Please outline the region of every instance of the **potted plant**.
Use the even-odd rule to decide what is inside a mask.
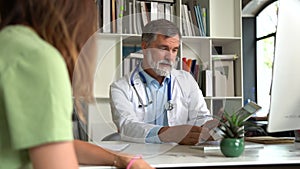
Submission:
[[[246,120],[250,118],[253,113],[252,112],[250,113],[242,109],[237,112],[230,114],[228,112],[224,112],[222,117],[220,118],[216,117],[218,118],[220,123],[219,124],[218,128],[221,130],[223,138],[222,139],[220,145],[221,152],[227,157],[237,157],[241,155],[244,151],[244,139],[245,127],[251,126],[255,125],[253,123],[246,121]]]

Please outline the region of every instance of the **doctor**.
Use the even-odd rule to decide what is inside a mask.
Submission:
[[[156,143],[173,142],[192,145],[198,143],[200,137],[206,140],[209,136],[201,134],[203,124],[210,119],[208,110],[203,96],[197,83],[191,75],[191,74],[185,71],[175,69],[178,59],[177,54],[179,49],[181,38],[180,32],[176,25],[169,21],[160,19],[148,23],[143,29],[141,45],[144,57],[142,61],[130,74],[126,75],[112,84],[110,89],[111,107],[113,120],[117,127],[122,140],[136,142]]]

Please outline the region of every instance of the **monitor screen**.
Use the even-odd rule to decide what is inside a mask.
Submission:
[[[274,63],[273,68],[273,76],[271,94],[270,114],[269,115],[268,132],[272,132],[285,131],[291,130],[300,129],[300,44],[300,0],[280,0],[279,3],[278,24],[276,36],[275,53]]]

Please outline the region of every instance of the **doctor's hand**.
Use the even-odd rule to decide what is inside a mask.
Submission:
[[[215,134],[215,129],[219,124],[219,120],[214,118],[213,120],[210,120],[206,122],[202,127],[201,125],[202,129],[202,130],[199,137],[199,142],[202,143],[208,141],[210,141],[220,139],[220,137],[216,132]]]
[[[200,134],[202,130],[202,127],[189,125],[180,125],[178,126],[166,127],[162,127],[159,132],[158,135],[161,141],[164,142],[174,142],[185,145],[194,145],[198,143]]]

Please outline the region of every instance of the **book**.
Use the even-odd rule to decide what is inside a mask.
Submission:
[[[140,2],[141,6],[141,12],[143,24],[144,27],[149,21],[149,15],[148,17],[149,14],[148,9],[146,5],[146,2],[144,1],[142,1]]]
[[[213,46],[212,49],[212,54],[215,55],[222,55],[223,53],[223,47],[221,46]]]
[[[131,54],[133,53],[141,53],[142,50],[140,46],[134,45],[123,45],[122,50],[123,56],[122,56],[124,60],[127,56],[133,55]]]
[[[202,25],[200,26],[202,26],[203,36],[206,36],[207,34],[205,25],[206,26],[207,25],[206,22],[206,9],[205,12],[205,16],[202,15],[204,15],[203,10],[204,9],[206,8],[204,8],[199,4],[198,3],[199,7],[199,11],[201,16],[201,21]]]
[[[187,71],[190,72],[191,72],[192,59],[187,59],[186,64],[187,62]]]
[[[245,141],[257,143],[266,144],[277,144],[290,143],[294,143],[294,137],[280,137],[264,136],[256,136],[254,137],[245,137]]]
[[[200,84],[199,75],[200,69],[200,65],[196,63],[194,73],[194,77],[197,83]]]
[[[143,54],[141,50],[139,51],[133,52],[131,53],[123,59],[123,75],[125,75],[131,72],[136,66],[136,65],[140,63],[143,58]]]
[[[186,4],[182,4],[183,8],[182,7],[183,11],[182,13],[184,18],[183,18],[186,22],[182,24],[186,25],[187,30],[185,35],[188,36],[192,36],[191,23],[190,18],[189,20],[188,8]]]
[[[202,7],[202,19],[203,23],[204,31],[206,34],[207,35],[208,35],[207,30],[208,30],[207,27],[207,9],[204,7]]]
[[[111,2],[109,1],[103,1],[103,28],[102,26],[103,33],[110,33],[111,31],[111,23],[110,25],[111,21]]]
[[[125,4],[124,0],[118,0],[114,1],[116,2],[116,23],[117,33],[122,33],[122,21],[124,13],[125,8]]]
[[[128,32],[124,32],[126,33],[133,34],[133,18],[134,20],[133,15],[133,4],[134,3],[130,2],[127,4],[129,5],[128,8],[129,13],[128,18]]]
[[[191,64],[190,72],[194,77],[195,73],[195,69],[197,61],[196,59],[192,59]]]
[[[165,16],[165,5],[162,3],[158,3],[157,10],[157,19],[166,19]]]
[[[137,26],[137,22],[136,7],[136,0],[132,0],[132,18],[133,16],[132,21],[132,32],[133,34],[137,34],[138,33]]]
[[[136,24],[137,24],[136,26],[137,34],[141,34],[142,33],[142,29],[143,25],[141,13],[141,5],[140,1],[136,1],[136,15],[135,13],[136,17]]]
[[[188,24],[190,25],[191,31],[191,36],[195,36],[195,31],[194,26],[192,20],[191,12],[189,9],[188,11],[189,23]]]
[[[138,52],[131,53],[125,58],[134,58],[143,59],[144,55],[143,55],[142,51],[136,51]]]
[[[188,36],[189,35],[187,25],[187,18],[185,13],[185,9],[184,5],[181,6],[182,16],[182,20],[183,22],[181,26],[182,26],[182,35],[184,36]]]
[[[200,35],[199,33],[199,29],[197,21],[195,9],[194,7],[196,3],[196,1],[192,0],[188,1],[188,5],[187,3],[189,9],[191,13],[191,19],[193,28],[194,26],[195,36],[199,36]]]
[[[143,59],[137,58],[125,58],[123,61],[123,75],[125,75],[129,73],[134,69],[135,69],[136,65],[138,65],[141,61]]]
[[[202,36],[203,36],[201,26],[200,14],[199,13],[198,6],[196,5],[195,4],[194,9],[195,13],[198,27],[199,35]]]
[[[215,54],[217,55],[212,55],[212,60],[234,60],[238,59],[238,56],[234,54],[223,54],[219,55]]]
[[[123,11],[122,26],[122,32],[125,34],[129,34],[130,32],[130,22],[132,22],[130,18],[131,18],[130,4],[129,1],[125,0],[123,0],[123,6],[124,4]],[[132,3],[131,4],[132,6]]]
[[[159,19],[158,18],[158,2],[152,2],[154,1],[150,2],[151,4],[151,6],[150,11],[151,11],[150,15],[150,19],[151,21]]]
[[[123,72],[122,74],[124,75],[128,74],[131,70],[131,60],[127,58],[125,58],[122,63],[123,64],[122,68]]]
[[[213,79],[212,74],[212,70],[205,70],[201,72],[202,76],[201,83],[201,88],[203,95],[207,97],[208,96],[213,96],[212,77]]]
[[[156,2],[169,3],[174,3],[174,0],[155,0]]]
[[[187,59],[188,58],[184,57],[182,59],[182,70],[184,70],[188,72],[189,72],[187,64]]]
[[[199,2],[198,5],[197,4],[196,9],[198,13],[199,20],[201,33],[201,36],[206,36],[206,33],[204,29],[203,20],[202,12],[202,8]]]
[[[171,17],[169,18],[171,18],[171,22],[176,22],[177,20],[175,14],[176,14],[175,5],[171,5],[170,7],[171,11],[170,9],[171,13]]]
[[[213,95],[217,97],[223,97],[221,96],[225,97],[228,96],[227,93],[227,89],[226,76],[223,72],[222,74],[223,71],[218,70],[214,70],[213,77]]]
[[[112,22],[111,29],[111,33],[116,33],[117,29],[116,31],[117,27],[116,29],[116,0],[111,0],[111,24]]]
[[[171,21],[171,4],[167,3],[164,4],[165,8],[164,6],[165,12],[164,10],[165,15],[165,19],[169,21]]]
[[[96,25],[100,28],[103,28],[103,2],[100,0],[96,0],[98,11],[98,25]]]

